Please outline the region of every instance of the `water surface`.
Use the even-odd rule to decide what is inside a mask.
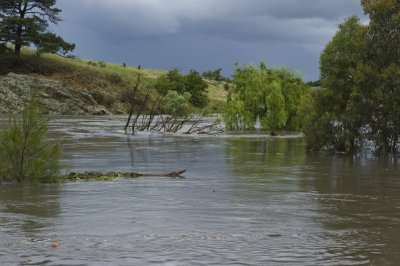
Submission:
[[[176,180],[163,177],[147,177],[106,182],[81,182],[52,185],[0,185],[0,265],[396,265],[400,259],[400,171],[397,159],[376,159],[371,156],[350,157],[344,156],[318,156],[306,154],[303,138],[274,138],[261,134],[210,136],[164,136],[157,134],[140,133],[133,136],[125,135],[122,130],[124,122],[122,118],[60,117],[51,120],[51,137],[63,140],[64,152],[63,163],[69,171],[97,170],[110,171],[166,172],[187,169],[186,180]],[[59,248],[50,248],[53,241],[59,242]]]

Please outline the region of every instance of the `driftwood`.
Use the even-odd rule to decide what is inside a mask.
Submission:
[[[174,178],[185,178],[182,174],[187,171],[185,170],[177,172],[163,173],[140,173],[137,175],[142,176],[160,176]]]
[[[119,178],[137,178],[143,176],[157,176],[168,177],[172,178],[181,179],[185,178],[185,177],[181,175],[187,170],[183,170],[183,171],[164,173],[148,173],[126,172],[112,172],[114,171],[103,173],[102,172],[88,171],[80,173],[72,172],[64,176],[64,179],[73,181],[82,180],[111,180]]]
[[[134,110],[135,105],[134,103],[137,91],[141,83],[141,75],[140,71],[138,75],[137,78],[136,83],[132,91],[131,102],[131,108],[130,110],[128,119],[124,129],[125,129],[125,132],[127,132],[129,126]],[[140,70],[140,66],[137,68]]]
[[[129,113],[127,121],[124,128],[126,133],[135,134],[136,131],[152,131],[168,133],[177,133],[182,130],[185,126],[189,126],[189,129],[181,133],[189,134],[193,133],[206,134],[216,134],[222,132],[221,128],[218,128],[219,122],[206,123],[205,119],[206,115],[204,114],[199,115],[189,114],[181,116],[175,114],[159,115],[156,119],[156,115],[160,112],[165,101],[165,98],[161,96],[157,97],[156,100],[152,100],[151,90],[148,89],[140,93],[143,99],[139,106],[135,106],[137,93],[139,94],[139,88],[141,85],[141,73],[139,73],[136,80],[136,83],[131,91],[130,103],[131,107]],[[146,110],[148,106],[151,106],[150,110]]]

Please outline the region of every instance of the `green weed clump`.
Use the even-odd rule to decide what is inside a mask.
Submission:
[[[60,166],[61,149],[59,144],[50,141],[46,139],[48,128],[47,120],[42,116],[39,105],[35,99],[32,99],[28,105],[23,110],[21,115],[11,117],[4,129],[0,131],[0,181],[5,182],[32,183],[51,183],[58,182],[61,178],[59,174]]]

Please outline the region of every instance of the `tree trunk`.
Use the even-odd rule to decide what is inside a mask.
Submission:
[[[14,53],[19,59],[20,55],[20,54],[22,46],[22,27],[18,27],[16,34],[16,38],[14,50]]]
[[[19,24],[16,33],[14,53],[18,58],[20,57],[20,53],[22,48],[22,41],[23,27],[20,22]],[[22,22],[25,17],[29,1],[20,1],[18,7],[19,17]]]

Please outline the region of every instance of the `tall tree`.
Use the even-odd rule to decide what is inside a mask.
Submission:
[[[371,131],[371,136],[374,140],[377,150],[382,153],[397,152],[399,148],[400,126],[400,44],[400,0],[362,0],[362,5],[366,14],[370,17],[369,27],[366,40],[368,61],[369,65],[372,69],[372,74],[368,75],[369,84],[374,86],[374,92],[372,96],[374,100],[374,108],[371,114],[373,119],[370,121]]]
[[[305,131],[309,148],[313,150],[331,150],[343,152],[349,152],[359,148],[362,143],[359,142],[359,132],[364,116],[360,117],[362,108],[366,112],[365,105],[361,107],[359,99],[365,88],[364,84],[360,87],[360,80],[365,79],[362,70],[361,72],[363,58],[364,42],[366,27],[361,24],[358,17],[352,16],[339,25],[339,30],[332,39],[326,46],[320,57],[320,69],[321,83],[323,88],[312,96],[319,98],[313,103],[315,111],[308,122]]]
[[[376,152],[385,154],[398,152],[400,145],[400,49],[400,0],[361,0],[365,12],[370,18],[369,25],[362,25],[357,17],[351,17],[339,25],[339,30],[325,48],[320,59],[321,81],[323,89],[309,101],[314,105],[314,109],[308,119],[307,126],[305,131],[308,142],[308,147],[313,150],[328,150],[352,153],[372,146]]]
[[[0,42],[4,47],[8,44],[13,45],[13,51],[15,55],[19,57],[21,49],[24,46],[34,45],[40,49],[40,52],[48,52],[55,53],[60,52],[64,54],[74,49],[76,45],[67,43],[61,38],[52,33],[48,32],[49,23],[57,24],[61,20],[59,16],[61,10],[54,7],[56,0],[0,0]]]
[[[184,76],[185,92],[191,93],[191,97],[190,101],[194,106],[202,108],[206,106],[208,106],[207,105],[209,101],[207,94],[208,84],[203,80],[201,76],[198,72],[194,70],[190,70],[188,74]]]
[[[225,113],[224,115],[227,127],[232,130],[242,130],[253,129],[258,121],[263,129],[278,130],[283,129],[294,130],[299,128],[298,120],[296,119],[298,106],[303,95],[308,91],[308,87],[301,79],[299,74],[289,68],[268,68],[263,62],[257,67],[252,65],[236,66],[233,81],[233,87],[228,96],[228,101]]]
[[[175,68],[169,71],[158,79],[155,84],[155,87],[161,94],[166,95],[170,91],[175,91],[182,95],[186,92],[191,94],[190,103],[197,107],[203,108],[208,104],[209,100],[207,95],[207,91],[208,85],[202,78],[198,72],[194,70],[190,70],[188,74],[181,74],[180,70]]]

